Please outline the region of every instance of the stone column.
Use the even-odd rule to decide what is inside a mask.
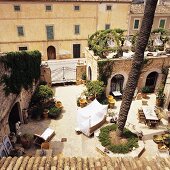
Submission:
[[[49,66],[48,65],[44,65],[42,66],[41,67],[41,75],[40,80],[45,81],[46,81],[48,86],[51,86],[52,82],[51,81],[51,70]]]
[[[168,74],[165,85],[164,92],[166,97],[165,100],[164,109],[168,109],[168,107],[170,103],[170,67],[168,73]]]

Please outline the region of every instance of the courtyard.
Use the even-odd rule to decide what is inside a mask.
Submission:
[[[75,129],[77,126],[77,108],[78,108],[76,103],[77,99],[86,87],[83,85],[73,85],[71,86],[65,86],[53,87],[54,95],[56,99],[61,101],[64,107],[62,114],[57,120],[49,119],[42,120],[38,121],[29,120],[28,124],[22,124],[21,127],[22,133],[42,134],[46,128],[50,127],[50,128],[55,130],[55,135],[50,142],[50,149],[52,149],[54,155],[61,155],[67,157],[103,157],[96,149],[96,145],[99,144],[97,137],[87,137],[81,133],[80,135],[76,134]],[[150,128],[144,124],[138,123],[137,114],[138,110],[142,105],[142,100],[133,100],[129,113],[126,125],[130,130],[142,130],[143,134],[144,134],[143,138],[145,145],[145,150],[141,156],[150,158],[156,156],[158,153],[157,144],[152,141],[153,135],[162,133],[166,130],[168,122],[164,119],[161,120],[161,124],[156,128]],[[149,94],[147,100],[149,105],[155,105],[156,99],[155,94]],[[33,146],[31,150],[26,150],[27,155],[35,155],[36,149],[40,149]],[[115,105],[113,110],[118,113],[121,104],[121,100],[118,100]],[[64,142],[62,142],[62,138],[66,138]]]

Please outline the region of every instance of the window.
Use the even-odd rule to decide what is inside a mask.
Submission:
[[[51,5],[47,5],[45,6],[46,10],[47,11],[52,11],[52,6]]]
[[[80,9],[80,7],[81,6],[78,5],[74,6],[74,10],[77,11],[81,10]]]
[[[20,11],[20,5],[14,5],[14,11]]]
[[[134,22],[133,30],[134,29],[139,29],[139,21],[140,23],[139,19],[135,19]]]
[[[106,10],[112,10],[112,6],[111,5],[107,5],[106,8]]]
[[[23,26],[17,26],[18,36],[24,36],[24,33]]]
[[[105,24],[105,30],[110,29],[110,24]]]
[[[19,46],[19,51],[26,51],[27,49],[27,47],[25,46],[21,46],[20,48]]]
[[[165,28],[165,24],[166,20],[164,19],[160,19],[159,24],[159,28]]]
[[[75,34],[80,34],[80,25],[75,25]]]
[[[54,35],[53,26],[46,26],[46,27],[47,40],[53,40],[54,39]]]

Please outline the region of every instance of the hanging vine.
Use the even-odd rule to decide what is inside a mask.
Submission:
[[[27,89],[33,86],[32,85],[34,80],[38,80],[40,76],[40,71],[41,57],[41,53],[38,51],[31,51],[29,52],[24,51],[20,52],[10,52],[0,58],[0,62],[2,62],[3,63],[6,70],[9,70],[9,73],[4,74],[1,78],[0,82],[4,84],[4,90],[6,95],[8,95],[11,93],[18,94],[20,93],[22,88]]]
[[[111,76],[113,68],[114,62],[113,60],[99,60],[98,63],[98,68],[99,76],[98,78],[99,80],[104,82],[104,85],[107,85],[108,78]]]

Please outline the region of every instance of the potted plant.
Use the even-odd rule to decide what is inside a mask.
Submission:
[[[60,114],[61,112],[61,108],[53,107],[49,110],[49,117],[52,118],[56,119]]]
[[[29,149],[31,146],[33,139],[33,135],[26,133],[22,135],[21,138],[21,143],[24,149]]]
[[[143,98],[147,98],[147,93],[151,92],[150,91],[150,88],[148,86],[144,86],[142,89],[142,96]]]
[[[82,78],[81,76],[82,80],[82,81],[85,85],[86,79],[86,73],[84,73],[86,72],[82,73]]]
[[[165,95],[163,91],[164,91],[164,88],[163,87],[159,87],[157,92],[156,99],[156,106],[161,107],[163,106],[165,98]]]

